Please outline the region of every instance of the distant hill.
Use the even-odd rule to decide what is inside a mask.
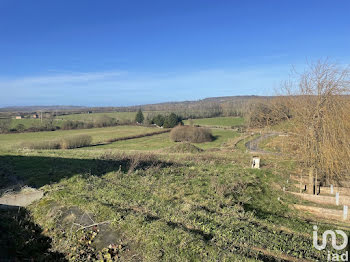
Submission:
[[[64,106],[60,105],[48,106],[17,106],[0,108],[0,118],[7,118],[12,117],[17,114],[28,115],[32,113],[39,112],[47,113],[57,115],[91,113],[124,112],[134,112],[141,108],[144,111],[154,111],[155,113],[160,112],[168,113],[169,112],[174,112],[185,118],[216,117],[214,116],[242,116],[247,112],[249,105],[255,101],[262,100],[267,100],[273,97],[263,96],[226,96],[224,97],[212,97],[199,100],[174,102],[167,102],[151,104],[117,107],[97,107],[75,106]]]
[[[80,106],[62,106],[54,105],[52,106],[16,106],[4,107],[0,108],[0,112],[29,112],[46,111],[67,111],[76,110],[85,109],[88,107]]]
[[[140,108],[148,108],[160,106],[187,104],[195,104],[209,102],[215,102],[219,103],[231,101],[243,100],[258,99],[256,98],[265,99],[271,98],[267,96],[256,96],[252,95],[250,96],[235,96],[213,97],[206,98],[199,100],[193,100],[172,102],[172,101],[168,102],[164,102],[152,104],[145,104],[130,106],[126,106],[118,107],[120,106],[113,107],[109,106],[103,107],[76,106],[66,105],[39,106],[18,106],[0,107],[0,112],[25,112],[48,111],[68,111],[73,110],[71,111],[80,110],[103,110],[103,109],[108,111],[112,110],[114,111],[119,110],[124,111],[132,109],[132,110],[136,110]]]

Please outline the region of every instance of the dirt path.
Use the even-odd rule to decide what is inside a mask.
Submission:
[[[259,145],[262,141],[266,139],[275,136],[277,136],[281,133],[265,133],[267,134],[262,134],[262,135],[249,141],[245,144],[246,148],[248,149],[250,153],[263,154],[277,154],[272,152],[271,152],[263,150],[264,149],[259,148]]]

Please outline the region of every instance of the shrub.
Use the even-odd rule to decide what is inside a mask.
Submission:
[[[170,137],[173,141],[178,142],[188,142],[197,143],[208,142],[213,140],[212,132],[208,129],[199,127],[187,126],[178,126],[174,128],[173,128],[170,133]]]
[[[12,120],[10,119],[0,119],[0,133],[5,133],[9,131],[11,123]]]
[[[38,142],[25,142],[21,144],[21,148],[36,149],[36,150],[43,149],[59,149],[60,147],[60,142],[58,141],[40,141]]]
[[[60,147],[63,149],[68,149],[77,148],[90,145],[92,141],[92,137],[87,135],[74,135],[76,136],[72,136],[64,138],[60,141]]]
[[[77,129],[84,128],[84,122],[68,120],[66,121],[62,124],[62,129],[65,130]]]
[[[25,130],[25,126],[23,124],[19,124],[14,128],[19,132],[23,132]]]
[[[85,135],[75,135],[77,136],[72,136],[64,138],[60,140],[43,141],[33,142],[25,142],[20,145],[21,148],[38,149],[69,149],[81,147],[90,145],[92,140],[91,136]]]

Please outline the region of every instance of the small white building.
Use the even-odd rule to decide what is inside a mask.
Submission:
[[[22,116],[16,116],[15,119],[22,119]]]

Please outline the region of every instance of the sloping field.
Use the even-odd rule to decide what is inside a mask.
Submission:
[[[279,201],[280,192],[270,187],[270,183],[279,183],[281,178],[274,176],[270,171],[245,169],[239,164],[232,164],[235,156],[230,159],[222,158],[220,154],[212,153],[204,158],[193,159],[184,157],[180,154],[175,156],[144,154],[127,154],[115,152],[107,152],[97,155],[90,150],[88,155],[79,159],[79,150],[71,150],[63,157],[46,157],[42,155],[10,156],[0,156],[0,163],[6,163],[9,170],[21,177],[25,184],[41,188],[45,193],[43,199],[27,207],[34,219],[43,229],[46,235],[52,239],[55,255],[60,254],[72,261],[88,261],[87,257],[93,257],[97,259],[107,253],[118,260],[155,261],[286,261],[323,260],[327,254],[313,248],[311,227],[308,222],[298,219],[297,214],[288,208],[288,204],[294,201],[292,196],[285,196]],[[42,242],[33,240],[28,244],[24,244],[22,256],[33,249],[42,250]],[[3,222],[11,219],[7,212],[0,213]],[[7,240],[18,248],[21,243],[11,238]]]
[[[57,119],[68,120],[87,121],[92,121],[97,118],[105,115],[116,119],[122,121],[128,120],[129,121],[134,121],[137,112],[113,112],[109,113],[105,113],[79,114],[75,114],[59,116],[58,115]],[[146,118],[148,114],[153,113],[158,113],[156,112],[149,112],[145,111],[143,113]]]
[[[214,118],[209,118],[195,119],[191,120],[195,125],[208,126],[214,126],[221,127],[219,126],[226,127],[230,127],[239,126],[244,124],[244,118],[238,117],[216,117]],[[183,122],[186,124],[189,124],[190,122],[191,121],[187,120]]]
[[[72,261],[133,261],[326,261],[327,250],[319,251],[314,248],[312,242],[313,223],[317,223],[320,231],[337,229],[334,224],[307,219],[295,208],[306,201],[283,191],[290,176],[293,166],[283,159],[266,155],[262,156],[262,170],[250,169],[251,156],[239,147],[232,147],[240,134],[232,130],[213,129],[214,141],[190,145],[171,142],[168,133],[114,142],[107,145],[86,147],[70,150],[11,150],[22,141],[52,139],[75,134],[91,134],[95,143],[114,138],[155,132],[163,129],[132,126],[113,127],[78,130],[17,134],[0,136],[2,151],[0,155],[0,189],[12,187],[15,191],[24,185],[43,190],[43,198],[20,210],[0,209],[0,230],[12,233],[0,235],[0,255],[5,254],[20,261],[31,259],[42,261],[56,261],[63,258]],[[241,135],[248,139],[254,139],[248,133]]]
[[[94,147],[94,149],[109,149],[132,150],[153,150],[160,149],[172,146],[177,144],[171,140],[168,133],[164,133],[166,134],[157,135],[150,137],[146,137],[129,140],[123,141],[119,141],[111,144],[99,146]],[[238,133],[230,130],[219,130],[213,129],[212,132],[214,137],[214,141],[204,143],[194,144],[198,147],[202,149],[206,149],[220,147],[224,143],[230,139],[232,139],[238,136]]]
[[[54,140],[62,138],[73,135],[87,135],[91,136],[93,140],[92,143],[104,142],[109,139],[141,134],[147,133],[151,133],[159,130],[155,128],[136,126],[115,126],[117,127],[97,128],[89,129],[69,130],[65,130],[42,132],[21,133],[11,134],[0,134],[0,150],[9,150],[18,148],[19,145],[24,142],[34,142],[39,141]]]

